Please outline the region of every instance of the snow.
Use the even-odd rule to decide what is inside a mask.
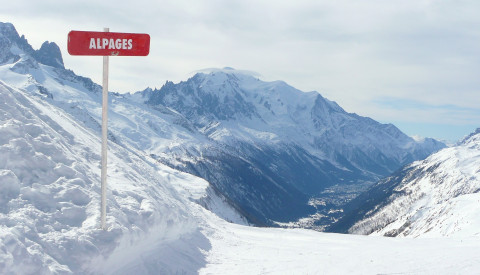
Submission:
[[[201,73],[207,74],[214,73],[219,73],[217,72],[226,73],[230,73],[235,72],[236,74],[254,77],[256,78],[260,78],[261,76],[261,74],[260,73],[248,70],[242,70],[236,69],[229,67],[225,67],[223,68],[207,68],[194,71],[192,74]]]
[[[202,179],[170,168],[158,162],[151,154],[174,154],[180,145],[205,138],[200,134],[175,125],[182,123],[188,126],[189,121],[179,121],[179,116],[172,110],[144,110],[137,102],[111,95],[111,106],[108,161],[107,230],[99,229],[100,187],[100,96],[78,81],[61,77],[61,72],[51,67],[35,63],[25,63],[28,57],[23,56],[16,64],[3,64],[0,70],[0,274],[262,274],[415,273],[448,274],[453,273],[472,274],[480,271],[480,240],[478,235],[457,235],[453,238],[407,239],[331,234],[299,229],[256,228],[247,226],[244,218],[213,190],[209,183]],[[465,212],[465,221],[469,221],[476,213],[471,203],[478,196],[458,197],[455,207]],[[254,128],[244,131],[246,138],[276,139],[268,129]],[[39,84],[48,91],[54,99],[39,92]],[[283,86],[283,82],[263,85]],[[187,150],[198,150],[193,143]],[[467,165],[465,172],[476,168]]]
[[[42,98],[34,97],[0,83],[0,115],[2,123],[0,130],[0,154],[2,158],[0,165],[0,181],[2,192],[0,208],[0,227],[2,232],[0,269],[22,274],[40,274],[111,270],[108,264],[118,265],[113,259],[121,259],[124,250],[145,250],[146,243],[158,243],[157,251],[162,251],[168,243],[177,241],[181,236],[187,237],[197,231],[198,227],[186,204],[196,204],[180,195],[173,187],[177,181],[189,181],[193,176],[183,174],[177,171],[171,171],[131,149],[127,150],[115,144],[110,143],[108,209],[107,223],[109,230],[105,232],[99,229],[99,150],[95,150],[100,141],[96,135],[73,120],[71,116],[48,104]],[[170,171],[167,179],[159,176],[163,169]],[[93,265],[97,258],[113,260],[99,260],[99,265]],[[205,183],[198,188],[207,187]]]
[[[77,121],[74,116],[51,104],[49,100],[30,92],[19,90],[2,83],[0,87],[0,150],[2,158],[0,164],[1,203],[0,214],[0,271],[15,274],[197,274],[272,274],[407,273],[447,274],[452,273],[473,274],[480,269],[480,238],[474,236],[457,238],[402,239],[321,233],[309,230],[291,229],[257,228],[228,223],[201,206],[217,211],[224,209],[223,218],[241,223],[243,219],[220,198],[216,197],[206,181],[164,166],[129,145],[109,144],[108,231],[99,230],[99,193],[100,163],[98,134]],[[459,201],[458,206],[464,209],[470,206],[468,201]]]
[[[363,220],[358,222],[349,231],[353,233],[378,235],[393,234],[408,237],[453,237],[480,236],[480,139],[478,133],[457,146],[444,149],[432,155],[423,161],[417,161],[405,168],[411,170],[401,181],[395,189],[396,195],[392,195],[388,203],[380,208]]]
[[[478,254],[480,250],[480,238],[452,239],[401,239],[380,237],[323,233],[299,229],[275,229],[253,228],[230,224],[221,223],[213,229],[212,248],[207,257],[207,266],[200,270],[199,274],[223,274],[226,270],[230,274],[474,274],[478,272],[480,261]]]
[[[335,154],[340,152],[349,158],[349,154],[355,155],[355,147],[366,155],[377,156],[378,152],[392,160],[404,163],[410,159],[412,153],[425,156],[441,147],[430,139],[423,139],[418,142],[414,139],[403,134],[393,124],[385,125],[377,123],[371,119],[348,113],[336,103],[324,98],[317,92],[306,93],[294,88],[282,81],[265,82],[243,71],[225,68],[204,70],[200,76],[202,89],[208,93],[217,94],[216,87],[222,87],[222,94],[241,95],[247,103],[252,104],[258,116],[246,117],[236,116],[233,123],[229,124],[222,122],[221,127],[212,130],[211,137],[218,141],[229,143],[237,141],[243,141],[251,144],[264,142],[277,144],[281,141],[298,145],[316,156],[327,160],[338,167],[343,168],[336,160]],[[352,165],[357,165],[353,160]]]

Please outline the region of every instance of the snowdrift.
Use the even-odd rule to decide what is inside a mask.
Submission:
[[[119,271],[137,270],[138,266],[174,274],[183,270],[194,270],[204,263],[197,242],[194,246],[188,239],[205,239],[198,230],[198,222],[192,213],[192,209],[199,208],[198,204],[191,202],[189,196],[179,195],[184,182],[197,190],[190,198],[198,200],[209,185],[201,179],[164,167],[138,152],[110,143],[109,152],[108,210],[107,231],[99,230],[100,155],[98,135],[80,125],[71,116],[47,103],[43,98],[31,96],[22,91],[0,83],[0,184],[1,188],[0,209],[0,270],[21,274],[103,273]],[[154,263],[149,264],[149,257],[154,257]],[[148,255],[149,251],[154,251],[156,255]]]

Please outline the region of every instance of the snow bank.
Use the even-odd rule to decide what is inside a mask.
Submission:
[[[0,190],[0,269],[16,274],[123,273],[138,269],[164,271],[168,273],[185,272],[198,269],[204,262],[199,243],[208,248],[208,242],[199,231],[198,222],[191,211],[200,207],[181,195],[172,186],[183,181],[191,180],[195,177],[166,168],[132,149],[123,148],[111,142],[109,150],[109,182],[107,198],[108,210],[107,224],[109,228],[106,232],[99,229],[100,166],[99,137],[73,120],[71,116],[47,103],[42,99],[0,83]],[[205,183],[200,188],[207,188]],[[199,241],[190,242],[191,238]],[[162,260],[157,256],[163,254]]]

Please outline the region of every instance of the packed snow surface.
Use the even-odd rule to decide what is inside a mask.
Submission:
[[[480,238],[450,239],[406,239],[327,233],[322,233],[301,229],[291,229],[255,228],[223,223],[216,223],[210,239],[212,248],[207,255],[207,263],[205,268],[200,269],[200,274],[352,274],[478,274],[480,262]]]

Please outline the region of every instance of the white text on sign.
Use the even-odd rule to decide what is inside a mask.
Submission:
[[[96,38],[91,38],[90,40],[89,49],[102,49],[117,50],[124,49],[122,50],[127,50],[132,49],[132,39],[118,39]]]

